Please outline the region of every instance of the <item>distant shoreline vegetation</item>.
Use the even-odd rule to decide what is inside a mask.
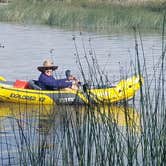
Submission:
[[[11,22],[15,22],[29,24],[43,24],[65,28],[76,29],[82,30],[87,29],[94,31],[110,31],[113,29],[129,29],[133,27],[138,27],[142,29],[161,29],[163,22],[163,17],[166,13],[166,4],[165,0],[141,0],[138,2],[135,0],[72,0],[10,0],[10,4],[9,2],[8,5],[0,5],[0,21]]]

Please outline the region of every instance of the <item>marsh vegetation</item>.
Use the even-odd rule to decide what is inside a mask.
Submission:
[[[61,27],[66,28],[83,30],[104,31],[111,31],[114,29],[130,29],[134,26],[144,29],[160,29],[162,26],[162,19],[165,14],[166,4],[164,0],[156,1],[145,0],[143,1],[136,1],[132,0],[124,1],[113,1],[105,0],[107,1],[89,0],[65,0],[61,1],[55,0],[14,0],[6,6],[0,6],[0,21],[9,21],[30,24],[45,24],[53,26]]]

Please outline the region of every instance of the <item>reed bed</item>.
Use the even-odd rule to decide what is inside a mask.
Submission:
[[[8,4],[10,5],[0,7],[0,21],[9,21],[30,24],[45,24],[53,26],[61,27],[66,28],[83,30],[100,31],[111,31],[114,29],[130,29],[134,26],[145,29],[160,29],[162,26],[162,18],[165,12],[166,5],[164,1],[150,1],[139,3],[133,2],[127,1],[129,2],[119,1],[119,3],[112,1],[77,1],[73,0],[69,1],[44,1],[22,0],[15,0]]]
[[[1,164],[4,165],[99,165],[104,164],[108,165],[112,163],[121,163],[125,162],[125,156],[122,156],[126,150],[125,130],[121,126],[128,126],[128,131],[138,136],[140,132],[139,123],[140,118],[139,116],[132,107],[114,106],[99,107],[93,106],[92,107],[86,106],[62,106],[55,108],[44,117],[42,111],[48,111],[40,107],[40,113],[36,110],[25,106],[20,106],[20,112],[5,119],[9,121],[10,130],[5,127],[3,129],[4,133],[4,137],[1,136]],[[16,105],[10,105],[11,112],[16,111]],[[56,111],[59,109],[60,112]],[[34,113],[32,114],[33,109]]]

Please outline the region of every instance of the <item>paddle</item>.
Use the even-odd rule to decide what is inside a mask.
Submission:
[[[6,81],[6,79],[4,77],[0,76],[0,81]]]

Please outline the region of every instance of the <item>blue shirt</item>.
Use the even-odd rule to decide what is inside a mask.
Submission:
[[[56,79],[52,76],[47,76],[46,74],[42,73],[41,74],[39,77],[38,81],[38,85],[44,90],[52,90],[65,88],[70,87],[72,86],[72,82],[71,82],[66,79]]]

